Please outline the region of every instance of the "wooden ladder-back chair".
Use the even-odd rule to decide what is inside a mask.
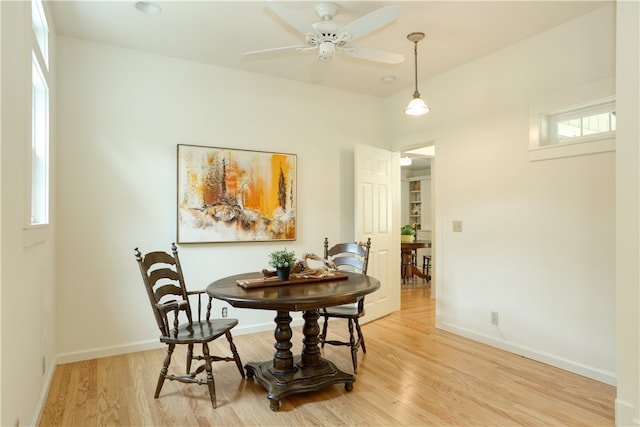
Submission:
[[[165,379],[188,383],[195,383],[208,386],[211,403],[215,409],[217,406],[214,377],[212,371],[212,361],[235,361],[241,376],[245,377],[242,363],[231,335],[231,329],[238,324],[238,320],[229,318],[215,319],[210,318],[212,298],[203,291],[187,291],[175,243],[171,246],[172,254],[160,251],[150,252],[143,256],[137,247],[134,252],[157,324],[161,332],[160,341],[168,345],[168,349],[159,377],[154,397],[158,398]],[[173,375],[168,372],[175,346],[187,344],[186,375]],[[232,357],[210,355],[208,343],[224,335],[231,349]],[[190,297],[197,300],[197,320],[193,319]],[[194,354],[194,344],[202,344],[202,355]],[[192,371],[191,366],[193,360],[203,361],[203,364]],[[206,303],[206,314],[203,320],[203,296]],[[197,377],[206,370],[206,378]]]
[[[350,347],[353,367],[355,374],[357,371],[357,350],[361,347],[363,352],[366,353],[366,348],[364,339],[359,322],[359,318],[364,316],[364,295],[355,303],[323,308],[318,312],[324,319],[322,331],[319,337],[322,348],[326,344]],[[366,275],[367,271],[371,239],[369,238],[365,244],[352,242],[350,243],[339,243],[329,248],[328,238],[324,238],[324,259],[332,261],[340,270],[350,271]],[[328,318],[338,318],[347,319],[348,323],[349,337],[349,341],[331,340],[327,340]],[[354,325],[357,335],[357,339],[354,333]]]

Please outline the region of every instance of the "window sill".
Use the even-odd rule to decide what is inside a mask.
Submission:
[[[23,227],[23,247],[27,247],[35,245],[43,242],[47,240],[49,236],[49,224],[44,224],[40,225],[31,225]]]
[[[602,139],[570,143],[565,143],[533,148],[529,148],[529,161],[536,161],[553,159],[592,154],[615,151],[615,138]]]

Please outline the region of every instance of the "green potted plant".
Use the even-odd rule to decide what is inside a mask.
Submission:
[[[269,254],[269,265],[276,269],[279,281],[284,281],[289,279],[290,268],[294,266],[296,260],[295,251],[289,251],[285,248],[286,249],[278,250],[274,251]]]
[[[410,225],[404,225],[401,229],[401,242],[406,243],[410,243],[414,241],[415,229]]]

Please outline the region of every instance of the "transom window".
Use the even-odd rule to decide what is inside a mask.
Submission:
[[[571,110],[548,115],[549,131],[549,144],[560,144],[570,142],[577,142],[594,138],[613,137],[616,129],[616,121],[615,102],[603,102],[596,105],[593,105],[571,109]]]
[[[616,114],[615,77],[606,78],[546,94],[530,99],[529,104],[529,161],[547,160],[615,151],[615,145],[617,121]]]

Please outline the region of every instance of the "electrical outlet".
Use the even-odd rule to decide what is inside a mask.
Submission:
[[[458,220],[454,220],[452,224],[452,231],[455,232],[462,232],[462,221]]]
[[[498,312],[491,312],[491,324],[498,326],[499,322],[499,316]]]
[[[223,307],[222,310],[222,317],[225,318],[227,317],[227,307]]]

